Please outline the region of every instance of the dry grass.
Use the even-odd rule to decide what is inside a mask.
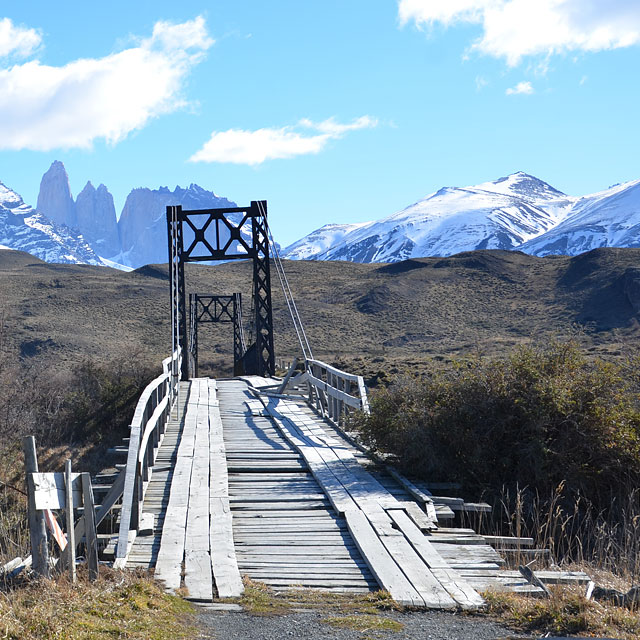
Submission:
[[[540,599],[510,593],[489,591],[483,594],[488,604],[487,613],[501,622],[523,632],[564,636],[574,634],[630,640],[636,640],[640,635],[640,613],[606,603],[586,600],[583,589],[574,587],[557,586],[550,587],[551,595],[550,599]]]
[[[360,615],[340,616],[334,616],[323,619],[322,622],[336,628],[350,629],[358,631],[362,633],[377,632],[398,632],[405,628],[403,624],[390,618],[377,615],[365,614]]]
[[[287,590],[276,593],[265,584],[251,579],[245,575],[243,581],[245,589],[242,597],[234,600],[239,604],[249,613],[256,615],[284,615],[297,608],[316,608],[339,614],[360,614],[372,616],[382,611],[401,611],[405,609],[393,600],[388,592],[382,590],[363,594],[344,594],[304,588]]]
[[[591,576],[598,585],[625,591],[640,581],[640,489],[629,486],[625,497],[612,503],[607,510],[599,510],[584,497],[567,495],[564,483],[560,483],[546,499],[538,493],[528,489],[506,490],[493,499],[493,513],[465,514],[461,523],[487,535],[526,537],[533,538],[535,548],[542,548],[551,550],[551,561],[565,570],[583,570]],[[508,558],[513,566],[530,562],[530,557],[514,554]],[[545,568],[547,561],[541,558],[531,568]]]
[[[19,587],[0,593],[0,637],[12,640],[92,640],[98,638],[114,638],[148,640],[179,640],[193,637],[195,628],[191,621],[192,605],[177,597],[166,595],[157,583],[140,574],[114,572],[103,569],[100,580],[92,584],[82,578],[73,586],[63,578],[55,580],[28,581]]]

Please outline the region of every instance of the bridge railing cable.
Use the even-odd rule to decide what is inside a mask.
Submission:
[[[305,372],[293,378],[291,370],[280,388],[282,392],[287,385],[306,382],[309,390],[309,402],[320,414],[339,426],[344,426],[350,413],[355,410],[370,412],[366,387],[362,377],[345,372],[315,359],[290,286],[278,248],[266,219],[266,213],[260,201],[259,206],[264,216],[271,251],[286,302],[300,345],[305,363]]]
[[[279,253],[278,247],[268,224],[265,211],[261,201],[257,201],[264,218],[266,227],[271,251],[283,292],[284,296],[301,348],[305,360],[313,359],[313,353],[306,333],[285,272],[283,263]]]
[[[116,479],[116,483],[122,487],[120,495],[114,496],[115,500],[122,498],[118,539],[116,549],[115,567],[122,567],[126,561],[129,547],[142,525],[142,505],[157,452],[163,437],[167,421],[178,394],[178,386],[175,380],[174,372],[180,370],[182,355],[179,348],[171,356],[163,360],[163,373],[151,382],[143,391],[138,401],[130,427],[129,446],[126,466],[120,473],[124,481]]]

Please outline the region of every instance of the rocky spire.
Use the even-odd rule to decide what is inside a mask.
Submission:
[[[55,160],[48,171],[44,174],[41,181],[37,204],[37,210],[51,220],[57,223],[66,225],[72,228],[77,228],[75,204],[71,195],[68,176],[62,162]]]
[[[89,180],[77,197],[76,204],[77,228],[81,231],[84,237],[98,254],[104,257],[111,257],[119,253],[120,247],[116,216],[113,198],[105,185],[101,184],[96,190]]]

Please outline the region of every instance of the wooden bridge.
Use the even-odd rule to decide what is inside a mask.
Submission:
[[[532,539],[506,539],[480,535],[471,529],[454,526],[456,512],[488,509],[488,505],[469,505],[457,498],[433,496],[430,485],[412,482],[379,460],[373,460],[346,429],[353,410],[368,411],[367,392],[362,378],[314,359],[277,253],[275,263],[303,354],[297,367],[295,360],[284,379],[275,379],[270,280],[270,246],[265,203],[253,203],[247,208],[183,212],[180,207],[168,207],[172,318],[172,356],[163,362],[163,372],[142,394],[131,426],[126,465],[116,474],[96,516],[99,524],[113,506],[118,507],[118,532],[110,547],[116,567],[152,569],[170,592],[179,590],[198,602],[242,595],[244,575],[277,589],[306,588],[350,592],[385,589],[400,603],[436,609],[476,609],[484,604],[479,592],[491,586],[532,592],[539,590],[516,572],[503,572],[504,553],[526,554]],[[187,324],[185,261],[250,258],[254,263],[250,345],[245,338],[240,295],[190,295],[190,320]],[[234,379],[198,378],[197,322],[233,322],[234,332]],[[514,547],[498,554],[497,545]],[[216,237],[207,241],[206,232],[213,229]]]
[[[456,510],[489,508],[485,505],[466,505],[461,499],[432,497],[426,485],[417,486],[392,468],[370,459],[343,429],[346,414],[355,404],[363,408],[366,398],[361,379],[316,361],[309,361],[307,373],[300,374],[283,389],[283,381],[253,375],[221,380],[195,378],[181,382],[174,390],[173,410],[162,420],[164,400],[153,400],[146,409],[146,427],[138,433],[134,422],[128,457],[137,463],[128,465],[116,552],[116,566],[151,568],[171,592],[180,589],[197,602],[242,595],[244,575],[276,589],[307,588],[358,593],[385,588],[400,603],[439,609],[474,609],[484,605],[478,591],[491,587],[536,591],[520,576],[501,570],[505,561],[494,545],[505,540],[480,536],[470,529],[452,526]],[[171,394],[169,375],[151,383]],[[528,540],[513,540],[523,546]]]

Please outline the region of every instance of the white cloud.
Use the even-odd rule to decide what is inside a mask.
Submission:
[[[506,91],[506,95],[529,95],[534,93],[535,91],[530,81],[523,81],[518,83],[515,87],[509,88]]]
[[[457,22],[476,23],[482,25],[482,35],[470,48],[499,58],[505,58],[509,66],[516,66],[525,56],[550,55],[571,51],[598,51],[632,46],[640,43],[640,4],[635,0],[523,0],[399,0],[398,14],[401,25],[413,21],[419,26],[431,27],[437,24],[448,26]]]
[[[482,76],[477,75],[475,79],[476,91],[480,91],[486,87],[489,83],[487,79]]]
[[[0,20],[0,58],[9,56],[13,54],[22,57],[30,56],[41,44],[41,35],[34,29],[14,25],[11,19],[5,17]]]
[[[378,120],[370,116],[363,116],[350,123],[344,124],[337,123],[333,118],[317,123],[307,119],[301,120],[298,125],[279,128],[265,128],[252,131],[236,129],[231,129],[221,132],[213,132],[209,140],[189,160],[195,162],[213,162],[257,165],[271,159],[281,159],[290,158],[300,155],[315,154],[323,150],[330,140],[341,138],[347,133],[353,130],[376,127]],[[295,130],[301,128],[318,132],[309,134]]]
[[[151,37],[138,41],[137,46],[100,58],[75,60],[61,67],[46,66],[36,60],[0,69],[0,149],[25,149],[46,151],[56,148],[89,148],[96,139],[103,139],[112,144],[124,139],[131,131],[141,128],[151,119],[186,104],[180,94],[183,81],[193,65],[200,61],[204,53],[214,42],[207,34],[204,18],[199,18],[179,24],[157,22]]]

